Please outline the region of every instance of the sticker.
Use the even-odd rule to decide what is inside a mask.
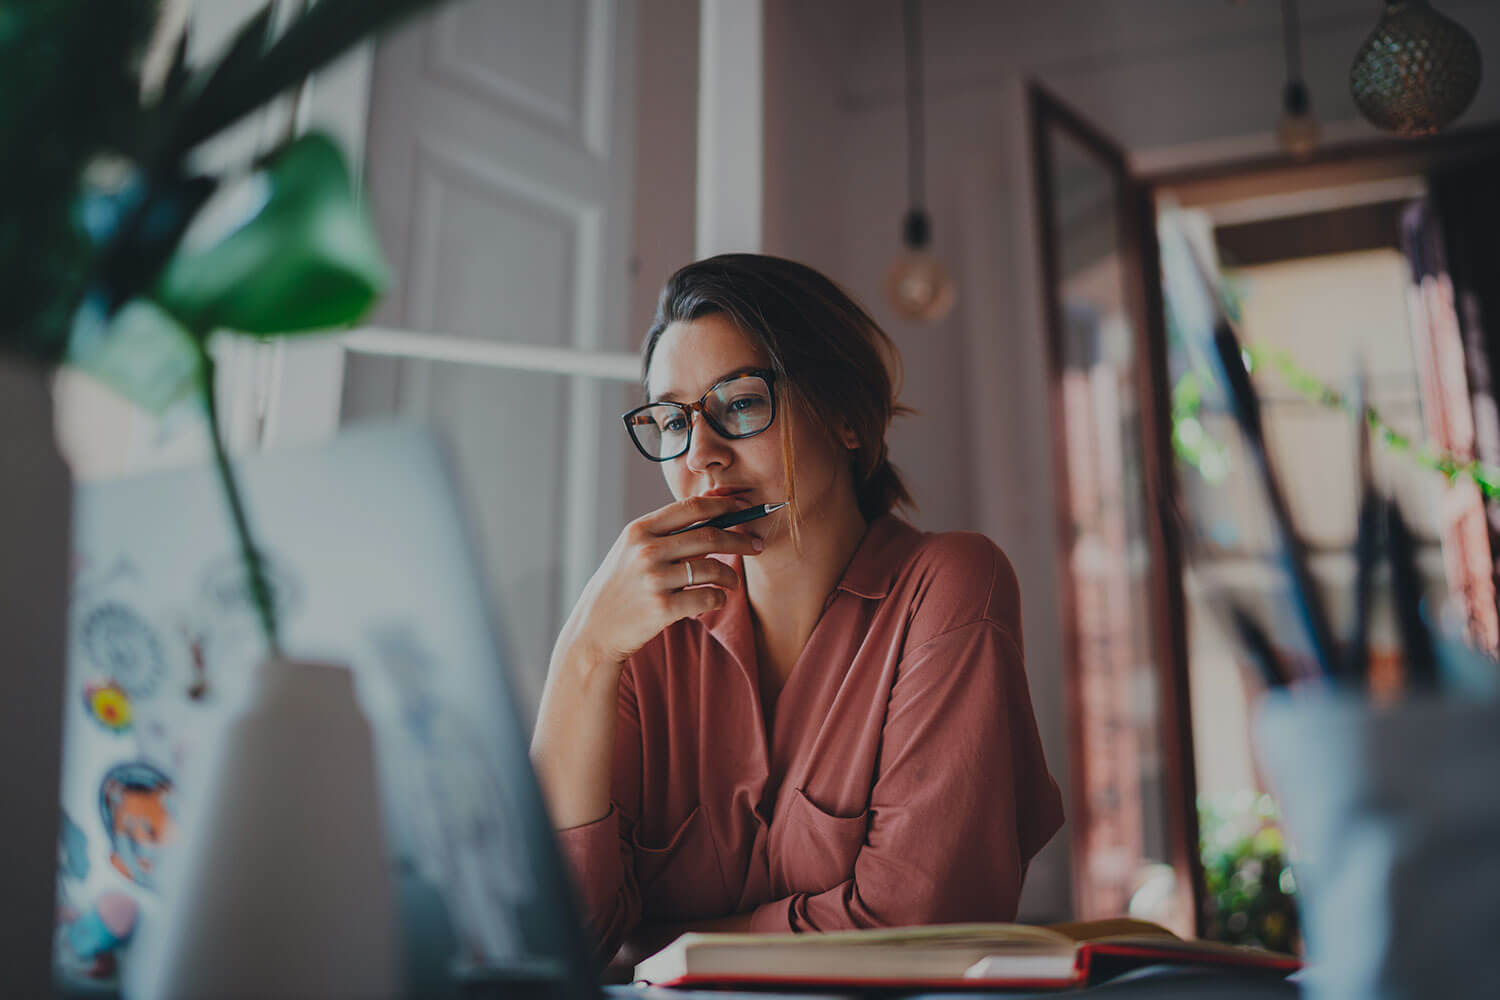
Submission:
[[[134,699],[144,699],[155,690],[166,670],[166,656],[162,641],[155,628],[137,611],[120,601],[110,600],[96,605],[84,614],[79,629],[84,651],[100,673]]]
[[[107,730],[114,733],[125,733],[130,729],[134,718],[130,697],[117,683],[111,681],[107,683],[92,682],[86,683],[83,689],[83,700],[85,709],[90,718]]]
[[[107,772],[100,785],[99,802],[105,831],[110,843],[110,863],[116,870],[144,888],[154,889],[156,872],[163,849],[175,839],[176,823],[172,811],[172,782],[162,771],[145,762],[138,761],[116,765]]]
[[[101,894],[87,911],[72,913],[59,927],[57,953],[63,967],[80,976],[97,980],[114,978],[118,970],[117,953],[132,939],[139,920],[139,907],[127,894],[109,890]]]
[[[191,675],[186,693],[188,698],[193,701],[204,701],[209,693],[206,646],[205,638],[192,632],[184,626],[182,630],[189,649]]]
[[[212,617],[246,618],[253,624],[257,614],[249,577],[242,558],[237,553],[214,560],[203,573],[200,582],[200,594]],[[302,587],[280,560],[263,555],[262,565],[273,608],[278,620],[285,622],[301,605]]]
[[[120,580],[140,581],[141,576],[140,570],[127,555],[118,555],[113,562],[106,566],[97,565],[81,553],[75,553],[72,563],[74,578],[74,592],[77,597],[86,598],[93,593]]]
[[[180,627],[184,639],[189,671],[186,686],[188,700],[197,702],[212,699],[218,686],[217,672],[249,665],[238,662],[245,656],[262,656],[262,628],[248,574],[240,555],[233,554],[213,560],[199,576],[195,602]],[[266,557],[262,562],[276,620],[283,628],[300,609],[303,599],[303,588],[285,565],[274,558]]]
[[[71,819],[64,809],[60,814],[58,853],[58,869],[60,877],[66,877],[81,881],[87,878],[90,868],[87,852],[87,841],[84,832]]]

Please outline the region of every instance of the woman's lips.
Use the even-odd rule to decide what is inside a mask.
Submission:
[[[702,494],[703,496],[708,497],[741,496],[749,493],[751,489],[745,488],[717,487]]]

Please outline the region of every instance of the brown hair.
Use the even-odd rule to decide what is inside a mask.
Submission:
[[[643,349],[643,383],[662,332],[673,322],[694,320],[717,313],[725,316],[763,350],[777,376],[778,405],[784,410],[794,405],[831,432],[845,420],[859,441],[851,456],[856,496],[861,516],[870,521],[898,506],[916,507],[888,455],[884,434],[893,416],[913,412],[898,402],[900,356],[888,335],[849,295],[821,273],[801,263],[768,255],[726,254],[691,263],[671,276],[663,288]],[[793,456],[789,421],[781,421],[783,457],[789,491],[794,491]],[[788,497],[796,511],[796,497]]]

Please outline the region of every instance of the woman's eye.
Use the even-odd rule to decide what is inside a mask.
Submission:
[[[766,400],[760,396],[743,396],[731,401],[728,408],[733,412],[743,412],[753,410],[766,405]]]
[[[686,427],[686,421],[680,416],[675,416],[665,420],[662,424],[662,431],[675,433],[683,431]]]

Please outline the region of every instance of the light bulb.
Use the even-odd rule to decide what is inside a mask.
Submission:
[[[907,247],[898,257],[887,272],[885,285],[888,301],[903,318],[919,322],[936,323],[945,318],[951,310],[956,298],[953,280],[941,263],[924,248]]]
[[[885,288],[888,301],[903,318],[923,323],[937,323],[946,317],[954,305],[956,294],[954,282],[946,269],[927,249],[930,239],[930,224],[925,212],[913,208],[903,221],[903,250],[886,273]]]
[[[1283,113],[1277,128],[1278,141],[1285,152],[1294,157],[1306,157],[1316,149],[1320,136],[1320,126],[1310,107],[1310,101],[1306,86],[1301,80],[1290,80],[1286,85],[1283,95]]]
[[[1317,120],[1311,115],[1284,114],[1278,125],[1277,134],[1280,145],[1291,156],[1300,158],[1308,156],[1316,150],[1320,136],[1320,126]]]

